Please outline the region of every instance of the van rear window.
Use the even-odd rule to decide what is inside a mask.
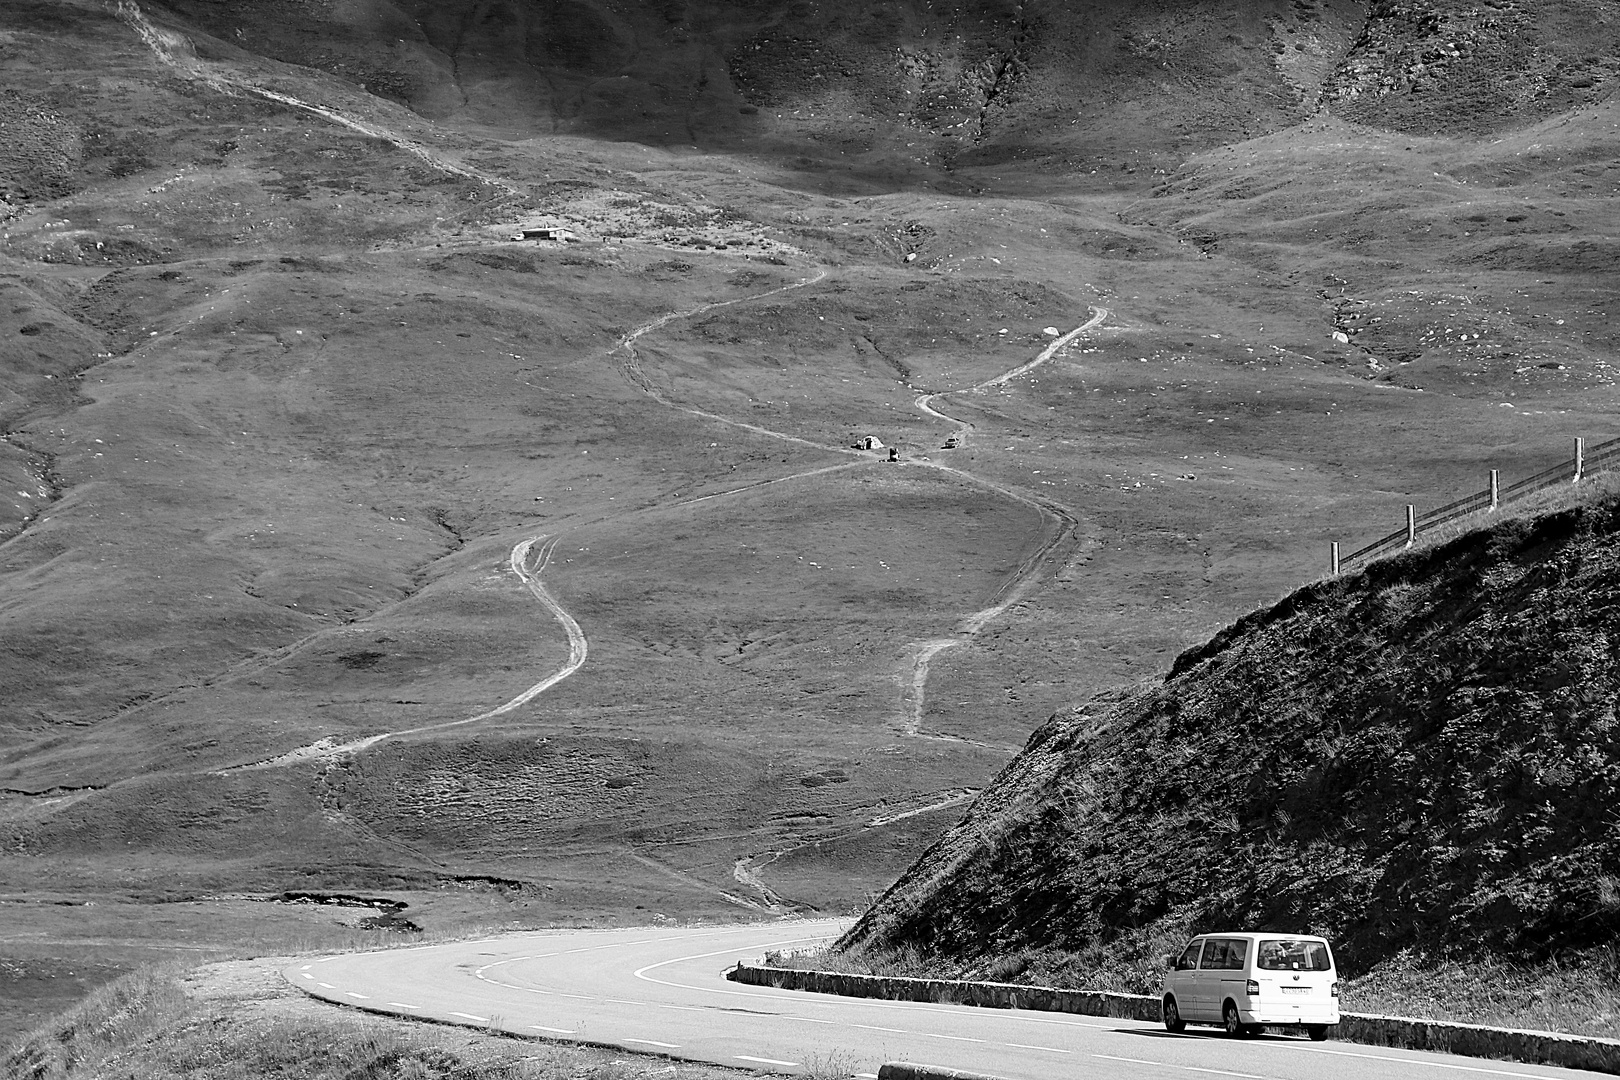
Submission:
[[[1256,959],[1258,968],[1265,970],[1313,971],[1327,971],[1332,969],[1332,961],[1327,945],[1321,941],[1286,940],[1264,940],[1259,943]]]

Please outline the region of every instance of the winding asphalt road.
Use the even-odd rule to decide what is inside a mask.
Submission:
[[[1244,1080],[1482,1080],[1588,1076],[1577,1071],[1278,1036],[1233,1041],[1211,1030],[1175,1035],[1141,1022],[1026,1011],[876,1001],[746,986],[725,981],[722,973],[738,959],[757,958],[767,949],[794,948],[832,937],[845,923],[817,920],[731,927],[528,932],[482,940],[332,957],[300,964],[284,972],[290,983],[319,998],[369,1010],[539,1037],[606,1045],[768,1072],[874,1077],[884,1061],[906,1060],[1022,1080],[1103,1080],[1240,1078]]]

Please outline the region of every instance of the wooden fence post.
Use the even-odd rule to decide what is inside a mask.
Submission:
[[[1490,469],[1489,485],[1490,501],[1489,510],[1494,511],[1498,509],[1500,501],[1499,476],[1499,470],[1495,469]]]
[[[1575,437],[1574,442],[1574,474],[1572,482],[1577,484],[1581,481],[1584,469],[1584,437]]]
[[[1415,506],[1409,503],[1406,508],[1406,523],[1407,535],[1406,546],[1410,546],[1415,543],[1416,533],[1416,529]]]
[[[1339,542],[1331,542],[1331,576],[1338,577],[1341,569],[1340,548]]]

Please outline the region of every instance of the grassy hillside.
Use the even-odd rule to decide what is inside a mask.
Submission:
[[[1328,544],[1388,532],[1405,501],[1427,505],[1557,460],[1573,435],[1615,435],[1613,26],[1574,0],[1513,0],[1477,26],[1457,4],[1332,2],[595,3],[15,0],[0,6],[0,894],[0,1028],[148,958],[241,940],[297,948],[297,926],[261,933],[267,901],[290,889],[388,896],[431,932],[473,916],[492,927],[856,909],[917,857],[1055,709],[1151,674],[1234,618],[1320,572]],[[532,588],[535,574],[590,644],[585,665],[534,696],[579,645]],[[1460,66],[1528,92],[1481,112]],[[567,226],[580,242],[514,243],[527,223]],[[510,554],[527,541],[551,553],[525,577]],[[901,451],[895,466],[851,445],[868,434]],[[1100,317],[1093,328],[1017,378],[1060,335]]]
[[[1151,991],[1156,958],[1191,933],[1236,927],[1310,930],[1333,938],[1346,971],[1359,976],[1388,958],[1486,955],[1531,964],[1611,946],[1620,927],[1620,832],[1610,814],[1620,777],[1615,708],[1620,666],[1612,631],[1620,611],[1620,499],[1610,492],[1568,509],[1510,520],[1374,564],[1363,573],[1310,585],[1180,656],[1167,678],[1055,717],[959,823],[892,888],[846,939],[846,946],[915,949],[981,972],[1009,957],[1083,981],[1124,977]]]

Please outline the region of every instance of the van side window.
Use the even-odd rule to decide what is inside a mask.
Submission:
[[[1225,950],[1222,942],[1218,939],[1209,939],[1204,944],[1201,967],[1203,970],[1218,969],[1224,966],[1223,959]]]
[[[1182,971],[1195,969],[1198,965],[1199,951],[1203,942],[1195,941],[1187,946],[1184,951],[1178,958],[1175,965],[1175,970]]]
[[[1239,970],[1245,968],[1247,942],[1240,939],[1229,939],[1224,942],[1226,950],[1222,967],[1229,970]]]

